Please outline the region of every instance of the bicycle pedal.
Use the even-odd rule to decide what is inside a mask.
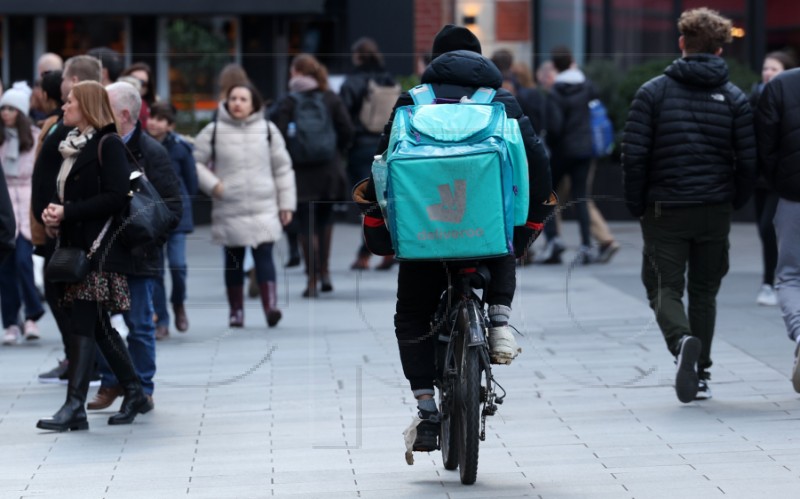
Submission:
[[[496,397],[495,400],[496,404],[502,405],[504,400],[504,397]]]

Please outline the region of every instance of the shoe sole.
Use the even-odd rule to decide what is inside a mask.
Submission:
[[[46,430],[62,432],[71,431],[88,430],[89,426],[87,421],[83,421],[71,424],[72,425],[62,425],[50,424],[39,421],[35,427]]]
[[[800,359],[798,359],[798,355],[800,352],[800,347],[798,347],[795,356],[795,361],[792,372],[792,376],[791,380],[795,392],[800,393]]]
[[[676,395],[681,402],[688,403],[694,400],[698,392],[699,378],[696,370],[696,366],[699,358],[701,347],[700,340],[694,337],[689,337],[683,341],[677,361],[678,365],[675,382]]]
[[[64,385],[68,384],[68,380],[67,379],[63,379],[56,377],[49,377],[47,378],[38,378],[39,383],[48,384],[60,384]]]
[[[601,253],[597,258],[596,262],[604,264],[608,263],[619,250],[619,246],[615,246],[610,248],[606,253]]]

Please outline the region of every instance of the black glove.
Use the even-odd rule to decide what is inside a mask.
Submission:
[[[521,258],[526,256],[528,249],[539,236],[543,229],[543,224],[539,224],[528,222],[525,226],[514,226],[513,241],[514,253],[516,258]]]
[[[364,216],[362,224],[364,239],[367,248],[371,253],[381,256],[386,256],[394,254],[390,233],[386,225],[383,215],[377,202],[366,200],[365,195],[368,179],[366,179],[354,187],[353,192],[353,199]]]

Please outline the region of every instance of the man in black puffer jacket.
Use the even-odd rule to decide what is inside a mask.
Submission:
[[[768,183],[776,189],[780,197],[774,220],[778,244],[778,259],[776,269],[776,286],[789,338],[796,343],[792,379],[794,390],[800,393],[800,69],[793,69],[779,74],[766,85],[759,100],[756,116],[756,127],[759,149],[759,167]]]
[[[524,115],[514,96],[502,88],[502,74],[490,60],[480,55],[481,49],[478,39],[466,28],[447,25],[436,35],[432,51],[434,59],[422,75],[421,82],[431,84],[436,98],[455,99],[472,95],[480,86],[498,89],[493,101],[503,103],[508,117],[518,121],[527,156],[530,182],[530,202],[527,226],[515,227],[514,247],[522,253],[541,230],[543,221],[554,205],[548,157],[528,118]],[[434,399],[434,381],[437,377],[435,357],[437,335],[432,333],[430,324],[442,293],[446,290],[448,277],[441,262],[404,262],[399,267],[395,328],[404,373],[418,402],[420,422],[416,429],[415,451],[429,451],[438,448],[438,412]],[[515,260],[513,255],[485,260],[490,269],[492,279],[486,293],[492,327],[489,332],[489,342],[493,363],[509,364],[519,351],[507,324],[515,288]],[[360,184],[353,193],[359,203],[366,206],[377,199],[371,179],[366,186]],[[388,146],[392,123],[391,119],[385,127],[376,154],[382,153]],[[366,211],[365,227],[384,223],[379,213]],[[413,104],[413,99],[406,93],[402,93],[394,108]]]
[[[666,68],[665,74],[646,82],[636,93],[625,125],[622,148],[625,198],[630,212],[641,220],[644,243],[642,278],[649,300],[670,352],[677,357],[676,393],[681,403],[710,397],[707,381],[712,363],[710,355],[716,312],[716,296],[728,266],[729,235],[732,211],[743,206],[751,194],[756,175],[755,162],[756,153],[751,111],[746,96],[728,80],[728,68],[721,56],[723,44],[731,41],[731,21],[706,8],[684,11],[678,23],[682,56]],[[688,319],[682,300],[688,263]]]

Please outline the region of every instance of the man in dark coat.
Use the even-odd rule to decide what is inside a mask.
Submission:
[[[776,269],[776,286],[789,338],[795,342],[794,363],[791,379],[796,392],[800,393],[800,69],[793,69],[779,74],[766,85],[759,100],[755,121],[758,141],[759,167],[768,183],[776,189],[780,197],[774,220],[778,246],[778,259]]]
[[[756,153],[751,111],[746,96],[728,80],[728,67],[720,56],[723,44],[731,41],[731,21],[706,8],[684,11],[678,22],[683,57],[674,61],[662,75],[647,82],[636,93],[625,125],[622,149],[625,201],[632,214],[641,220],[644,243],[642,277],[649,301],[670,352],[677,357],[676,393],[681,403],[711,397],[707,382],[712,363],[710,354],[716,314],[716,298],[722,279],[727,272],[731,213],[745,204],[751,194],[756,175],[755,161]],[[688,265],[688,317],[682,301]]]
[[[131,84],[120,82],[107,86],[110,102],[119,126],[119,132],[128,149],[128,158],[132,171],[141,169],[174,216],[170,231],[177,226],[183,213],[179,180],[174,172],[168,152],[156,140],[144,133],[138,120],[141,103],[139,92]],[[129,352],[144,392],[151,400],[154,388],[153,377],[156,371],[155,356],[155,324],[153,320],[153,295],[155,282],[163,271],[163,260],[162,247],[168,236],[168,230],[159,243],[131,248],[133,268],[128,275],[128,284],[131,296],[131,309],[124,314],[129,330],[127,338]],[[124,391],[105,363],[101,361],[101,386],[95,398],[86,407],[92,411],[109,407],[118,396],[124,395]]]
[[[515,228],[515,246],[526,249],[541,229],[543,221],[549,211],[546,204],[553,204],[549,161],[543,145],[513,95],[501,87],[503,80],[501,73],[489,59],[481,55],[481,47],[477,38],[466,28],[447,25],[437,35],[433,44],[433,59],[420,80],[431,85],[436,97],[457,100],[464,96],[471,96],[481,86],[498,90],[493,101],[503,103],[507,117],[518,121],[527,157],[530,182],[530,201],[527,226]],[[431,334],[430,323],[442,293],[446,290],[448,277],[441,262],[401,262],[399,268],[395,329],[404,373],[418,402],[420,423],[416,428],[416,440],[412,446],[415,451],[432,450],[438,448],[439,416],[434,399],[434,381],[437,377],[435,360],[436,338]],[[490,267],[492,279],[487,294],[490,298],[489,314],[493,324],[488,334],[493,363],[509,364],[519,351],[508,325],[511,304],[515,290],[515,260],[513,255],[483,261]],[[374,186],[371,179],[364,190],[356,189],[356,197],[363,195],[363,201],[376,200]],[[376,154],[387,149],[392,125],[391,119],[385,127]],[[394,108],[413,104],[413,99],[406,93],[402,93]]]

